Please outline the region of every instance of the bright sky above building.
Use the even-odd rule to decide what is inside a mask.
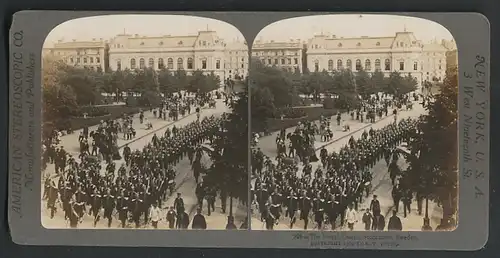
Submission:
[[[258,34],[257,39],[265,40],[286,41],[293,39],[307,40],[317,34],[328,34],[340,37],[350,37],[371,36],[375,37],[394,36],[396,32],[407,31],[413,32],[418,39],[427,42],[435,39],[439,41],[443,39],[450,40],[454,38],[446,28],[435,22],[419,18],[391,15],[369,15],[349,14],[347,15],[326,15],[310,16],[288,19],[274,23],[266,27]],[[71,41],[89,40],[102,38],[108,40],[117,35],[123,33],[147,36],[178,35],[195,35],[200,31],[209,29],[216,31],[219,36],[227,42],[238,40],[243,40],[243,36],[236,27],[225,22],[207,18],[177,15],[105,15],[77,19],[68,21],[57,26],[47,36],[44,47],[49,47],[58,40]]]
[[[182,35],[195,35],[200,31],[212,30],[217,32],[218,36],[228,42],[236,40],[243,40],[243,36],[236,27],[225,22],[207,18],[177,15],[105,15],[75,19],[66,22],[59,25],[52,30],[47,37],[44,46],[49,47],[58,40],[71,41],[74,39],[80,41],[103,38],[103,40],[108,40],[117,35],[125,33],[133,35],[138,34],[143,36]]]
[[[349,14],[347,15],[328,15],[308,16],[288,19],[271,24],[265,28],[257,35],[256,39],[260,39],[266,41],[271,40],[280,41],[294,39],[308,40],[314,36],[322,33],[325,34],[336,35],[336,37],[359,37],[363,36],[376,37],[394,36],[396,32],[403,32],[406,28],[406,31],[414,33],[417,39],[426,42],[434,40],[442,41],[440,39],[453,40],[451,33],[444,26],[432,21],[414,17],[391,15],[369,15]]]

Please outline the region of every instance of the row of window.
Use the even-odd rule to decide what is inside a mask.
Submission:
[[[403,42],[399,42],[400,43],[396,44],[396,46],[405,47],[409,46],[407,44]],[[315,44],[311,46],[313,49],[317,49],[321,47],[317,44]],[[361,47],[361,42],[359,42],[355,45],[358,47]],[[342,43],[338,43],[337,47],[341,47],[343,46]],[[380,46],[380,42],[376,42],[376,46]],[[413,41],[412,44],[416,44],[416,41]]]
[[[88,63],[93,64],[94,62],[94,57],[83,57],[83,63],[86,64]],[[100,59],[99,57],[95,57],[95,63],[99,64],[100,63]],[[81,62],[81,58],[79,57],[77,57],[76,60],[76,64],[79,64]],[[75,59],[72,57],[70,57],[69,60],[70,63],[75,63]]]
[[[372,69],[371,65],[371,61],[370,59],[366,59],[365,61],[364,70],[369,71],[373,70]],[[386,71],[390,71],[391,69],[391,62],[389,59],[385,59],[384,64],[384,70]],[[363,69],[361,60],[357,59],[355,62],[355,70],[359,72],[362,68]],[[375,63],[375,70],[382,70],[381,67],[381,60],[376,58]],[[334,61],[329,59],[328,64],[328,70],[333,72],[334,68]],[[339,59],[338,61],[337,59],[337,70],[341,70],[344,68],[343,61]],[[405,62],[400,60],[399,65],[399,70],[402,70],[401,71],[405,70]],[[348,69],[352,69],[352,62],[349,58],[346,62],[346,68]],[[315,71],[319,71],[319,61],[315,59]],[[417,71],[418,69],[418,62],[414,62],[413,65],[413,70]]]
[[[166,67],[163,58],[159,58],[157,62],[157,68],[160,69],[165,68],[170,69],[174,69],[174,63],[173,58],[168,58]],[[130,68],[133,69],[139,68],[140,69],[146,69],[145,63],[145,59],[140,57],[139,62],[139,67],[137,67],[136,59],[132,58],[130,61]],[[184,62],[183,58],[177,58],[177,69],[184,69]],[[187,69],[194,69],[194,65],[193,58],[187,58]],[[148,67],[152,68],[155,67],[155,61],[153,58],[149,58],[148,63]],[[203,59],[201,62],[201,69],[207,69],[207,60]],[[122,69],[122,64],[119,58],[116,62],[118,71]],[[221,64],[220,60],[216,60],[216,69],[220,69]]]
[[[292,60],[291,58],[283,59],[285,58],[279,59],[274,59],[274,63],[273,64],[273,59],[269,59],[271,58],[267,59],[267,64],[269,65],[288,65],[292,65]],[[294,60],[293,64],[296,65],[298,64],[298,58],[294,58],[293,60]],[[265,64],[266,64],[266,63],[265,59],[261,59],[261,62]]]
[[[268,53],[267,51],[267,56],[280,56],[289,55],[293,55],[297,56],[300,55],[300,51],[297,52],[293,51],[269,51]],[[252,52],[253,56],[266,56],[266,52],[262,51],[258,52]]]

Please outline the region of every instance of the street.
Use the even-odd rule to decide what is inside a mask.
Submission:
[[[127,143],[131,150],[141,149],[150,142],[155,134],[162,135],[167,128],[178,127],[182,127],[196,120],[196,113],[194,112],[174,122],[154,118],[152,113],[148,111],[144,114],[153,124],[153,130],[145,130],[145,126],[139,125],[138,115],[134,115],[134,124],[138,125],[136,138],[129,141],[120,138],[118,144],[121,150]],[[173,196],[167,197],[163,206],[163,211],[166,215],[166,208],[173,206],[173,202],[175,198],[175,193],[179,192],[183,197],[186,209],[191,219],[194,214],[197,203],[195,192],[196,184],[188,158],[183,158],[175,168],[177,175],[175,179],[176,185],[176,189]],[[227,221],[227,214],[222,214],[220,207],[220,200],[216,200],[216,211],[211,214],[211,216],[207,216],[206,203],[203,212],[209,229],[225,229]],[[42,200],[42,226],[49,228],[58,228],[63,227],[67,223],[64,219],[62,210],[61,208],[54,218],[50,220],[50,215],[46,208],[46,202]],[[76,160],[79,153],[78,138],[79,130],[72,134],[61,137],[61,144]],[[223,102],[223,100],[217,100],[216,108],[212,109],[203,109],[201,113],[201,119],[214,115],[219,116],[223,113],[228,111],[228,107]],[[236,225],[239,226],[246,216],[246,208],[234,202],[233,209]],[[93,228],[93,217],[85,215],[83,221],[79,226],[81,228]],[[45,173],[54,173],[54,164],[48,164]],[[102,221],[97,224],[97,228],[107,228],[107,222]],[[115,162],[117,169],[126,162],[122,159]],[[165,221],[158,223],[158,228],[168,228],[166,222]],[[116,229],[119,225],[116,214],[112,227]],[[210,161],[208,157],[203,157],[203,162],[208,164]],[[103,162],[103,170],[106,168]],[[164,220],[165,215],[161,216]],[[230,209],[228,207],[226,212]]]
[[[351,136],[356,139],[360,138],[365,130],[368,131],[371,127],[375,130],[380,129],[395,121],[390,109],[390,115],[379,120],[374,123],[363,123],[353,120],[347,114],[343,114],[343,120],[341,125],[348,121],[351,128],[351,132],[343,132],[340,127],[336,125],[336,121],[332,121],[334,136],[332,140],[328,142],[321,142],[319,136],[316,136],[315,147],[317,156],[319,157],[321,148],[324,147],[329,153],[334,152],[338,152],[343,146],[347,145]],[[372,189],[369,198],[364,198],[363,202],[358,206],[359,221],[361,221],[362,213],[369,205],[373,195],[377,195],[381,205],[382,215],[386,216],[386,222],[390,218],[386,214],[392,215],[393,203],[391,192],[392,192],[392,185],[389,177],[387,165],[384,160],[380,160],[372,169]],[[413,213],[406,218],[402,218],[402,203],[399,214],[403,224],[403,230],[411,231],[421,229],[423,222],[423,216],[416,214],[416,202],[412,202]],[[275,141],[276,137],[279,132],[274,132],[272,135],[260,138],[258,145],[265,155],[269,156],[273,161],[276,156],[276,145]],[[412,110],[399,110],[397,117],[398,120],[411,117],[415,118],[426,112],[422,106],[417,102],[415,102]],[[438,207],[433,203],[429,201],[429,215],[431,219],[431,226],[434,227],[440,222],[441,214]],[[265,230],[265,225],[260,220],[260,215],[255,210],[252,215],[252,229],[257,230]],[[273,228],[281,230],[289,229],[289,219],[280,219],[280,222]],[[298,220],[293,229],[303,229],[304,225],[302,220]],[[318,166],[322,166],[320,161],[312,163],[312,171],[315,171]],[[364,230],[364,225],[360,222],[355,225],[355,230]],[[398,165],[404,169],[405,165],[404,159],[400,159]],[[310,221],[308,229],[313,229],[315,225]],[[301,176],[302,170],[302,165],[299,165],[299,176]],[[288,128],[287,132],[294,130],[296,128]],[[252,188],[255,182],[255,177],[252,181]]]

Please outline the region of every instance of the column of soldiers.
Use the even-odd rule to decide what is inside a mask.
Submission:
[[[77,162],[74,158],[70,158],[61,171],[53,177],[47,177],[45,184],[45,197],[47,201],[47,207],[50,211],[52,219],[57,211],[56,203],[60,202],[65,218],[71,227],[77,227],[87,213],[94,218],[93,223],[95,227],[102,216],[107,220],[108,227],[110,227],[114,217],[118,217],[122,228],[133,222],[136,228],[141,226],[141,217],[146,225],[150,219],[150,212],[162,207],[162,202],[173,192],[175,185],[175,171],[173,167],[185,156],[189,156],[191,161],[195,147],[211,137],[220,129],[223,119],[212,116],[189,124],[182,128],[167,129],[164,135],[159,137],[155,134],[151,142],[141,150],[131,151],[129,146],[125,146],[123,152],[125,163],[117,170],[114,162],[108,163],[103,172],[99,160],[87,154],[81,155],[81,162]],[[184,228],[186,219],[182,199],[179,195],[175,207],[171,207],[166,217],[170,227]],[[173,224],[172,220],[178,222]]]
[[[299,218],[304,221],[304,229],[307,229],[311,218],[314,222],[315,228],[323,229],[328,223],[334,230],[337,226],[337,221],[340,216],[340,225],[344,224],[347,207],[353,206],[357,209],[358,204],[362,202],[363,198],[367,198],[371,190],[370,184],[372,177],[370,170],[379,160],[385,158],[393,149],[404,141],[416,127],[417,120],[405,119],[396,124],[390,124],[382,129],[365,131],[360,139],[356,140],[351,137],[347,146],[343,147],[339,152],[328,153],[324,147],[320,152],[321,165],[313,173],[310,160],[305,160],[303,168],[300,172],[297,163],[287,162],[283,155],[277,157],[277,165],[273,164],[269,158],[264,158],[264,165],[261,170],[257,172],[259,176],[256,180],[252,196],[257,204],[261,214],[261,218],[265,223],[267,229],[273,229],[273,226],[279,222],[283,215],[290,218],[289,224],[291,229]],[[308,131],[307,127],[300,127],[304,129]]]

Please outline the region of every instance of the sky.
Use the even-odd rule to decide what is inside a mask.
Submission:
[[[65,22],[57,26],[50,32],[45,41],[44,47],[49,47],[59,40],[70,41],[74,40],[81,41],[103,38],[103,40],[108,40],[119,34],[127,33],[132,35],[137,34],[145,36],[180,35],[195,35],[200,31],[207,29],[217,31],[218,36],[228,42],[235,40],[243,40],[242,34],[233,26],[225,22],[207,18],[177,15],[105,15],[75,19]]]
[[[380,37],[387,36],[394,36],[396,32],[405,30],[414,32],[417,39],[428,42],[434,39],[439,40],[443,39],[452,40],[452,36],[447,29],[437,23],[419,18],[391,15],[370,15],[349,14],[345,15],[328,15],[308,16],[284,20],[268,25],[255,38],[267,41],[273,40],[278,41],[288,41],[292,38],[306,41],[316,34],[330,34],[339,37],[349,37],[372,36]],[[108,40],[119,34],[125,33],[147,36],[178,35],[195,35],[199,31],[207,29],[217,31],[218,36],[228,42],[236,40],[242,40],[243,36],[236,27],[227,23],[213,19],[199,17],[178,15],[104,15],[70,20],[55,27],[47,36],[44,47],[49,47],[59,40],[70,41],[74,40],[81,41],[101,38]]]
[[[413,32],[416,38],[424,42],[428,42],[436,39],[441,42],[441,39],[452,40],[453,38],[450,32],[443,26],[435,22],[419,18],[391,15],[368,15],[351,14],[347,15],[322,15],[293,18],[277,22],[269,25],[259,32],[256,38],[266,41],[272,40],[279,41],[294,39],[300,39],[305,41],[311,38],[316,34],[325,34],[336,35],[337,38],[342,37],[359,37],[364,36],[375,37],[394,36],[396,32],[401,32],[405,30],[409,32]]]

